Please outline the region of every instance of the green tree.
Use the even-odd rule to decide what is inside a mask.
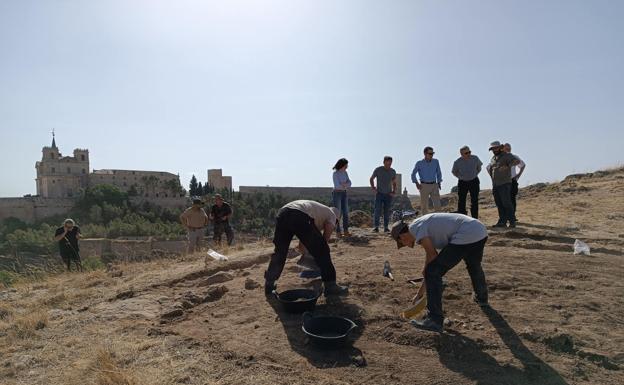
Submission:
[[[198,183],[196,178],[195,175],[192,175],[189,186],[189,192],[190,196],[195,196],[200,195],[202,194],[198,194]]]

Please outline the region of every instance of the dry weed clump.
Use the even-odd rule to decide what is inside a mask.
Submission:
[[[89,367],[89,371],[93,373],[93,376],[86,376],[92,378],[94,384],[101,385],[138,385],[139,383],[135,377],[127,370],[121,367],[120,363],[120,359],[110,346],[97,349],[94,356],[93,361]]]
[[[9,326],[7,332],[8,337],[14,339],[22,340],[35,337],[37,335],[36,331],[43,329],[47,326],[48,320],[48,315],[46,311],[38,310],[30,313],[19,315],[15,315],[10,318]]]

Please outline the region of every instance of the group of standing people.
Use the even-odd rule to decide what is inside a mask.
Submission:
[[[209,214],[203,209],[204,203],[202,199],[198,197],[192,198],[192,206],[186,209],[180,216],[180,220],[182,224],[187,230],[188,245],[187,252],[192,253],[199,250],[209,222],[213,221],[213,240],[217,246],[221,244],[223,234],[225,233],[228,246],[233,244],[234,237],[234,233],[230,223],[233,212],[231,205],[222,198],[221,194],[215,194],[214,201]]]
[[[494,227],[515,227],[517,222],[516,211],[519,180],[527,166],[518,156],[511,153],[511,144],[495,141],[490,144],[489,150],[493,155],[486,169],[492,180],[492,190],[500,217]],[[470,214],[474,219],[479,219],[479,204],[480,184],[479,175],[482,170],[483,163],[478,156],[473,155],[469,146],[462,146],[460,150],[460,157],[453,163],[452,173],[457,179],[458,206],[456,213],[467,215],[467,198],[470,193]],[[420,194],[420,215],[426,215],[429,211],[429,200],[433,201],[433,211],[440,211],[441,207],[440,191],[442,187],[442,173],[439,161],[434,157],[435,151],[428,145],[423,152],[424,157],[415,164],[411,174],[411,179]],[[391,206],[393,198],[397,194],[396,171],[391,167],[393,160],[391,156],[384,156],[383,165],[376,168],[370,178],[370,186],[375,193],[375,200],[373,218],[373,232],[379,232],[382,213],[384,221],[384,232],[389,232]],[[334,166],[333,179],[332,203],[339,211],[342,218],[342,227],[338,224],[336,230],[338,236],[349,236],[348,191],[352,184],[347,172],[348,160],[341,157]]]
[[[510,227],[515,227],[517,220],[515,213],[519,185],[518,181],[524,171],[526,165],[518,156],[511,153],[511,147],[509,143],[501,144],[498,140],[490,144],[489,150],[493,152],[493,156],[486,168],[492,180],[492,190],[500,217],[494,227],[507,227],[508,222]],[[460,156],[453,164],[452,173],[458,180],[457,188],[458,198],[457,213],[467,215],[467,195],[471,197],[470,213],[473,218],[478,219],[479,215],[479,203],[480,181],[478,176],[482,170],[483,163],[477,156],[473,155],[469,146],[462,146],[460,150]],[[410,178],[420,192],[421,210],[422,216],[429,212],[429,200],[433,201],[434,211],[439,211],[441,206],[440,197],[442,174],[439,161],[433,157],[434,153],[433,148],[428,146],[424,150],[424,158],[416,163]]]

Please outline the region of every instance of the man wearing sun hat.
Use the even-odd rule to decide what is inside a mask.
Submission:
[[[488,292],[484,273],[481,265],[485,243],[488,237],[487,228],[478,220],[459,213],[434,213],[420,217],[409,224],[404,222],[397,222],[392,226],[391,235],[396,242],[398,248],[408,246],[413,248],[415,244],[420,244],[425,251],[426,257],[423,275],[426,288],[428,314],[424,319],[410,321],[414,326],[421,329],[439,332],[443,331],[442,286],[442,277],[463,259],[471,279],[474,293],[473,298],[480,306],[484,307],[488,306]]]
[[[189,254],[200,250],[201,242],[205,233],[205,228],[208,224],[209,219],[208,216],[202,207],[204,203],[200,197],[192,197],[192,206],[186,209],[180,216],[180,220],[182,224],[187,230],[188,245],[187,250]]]
[[[489,150],[493,152],[493,156],[487,169],[492,179],[492,191],[498,211],[499,217],[498,222],[492,227],[499,228],[507,228],[507,221],[512,228],[516,226],[515,213],[511,195],[512,189],[512,168],[519,164],[520,160],[512,154],[504,151],[504,146],[499,141],[495,141],[490,144]]]
[[[271,257],[269,265],[265,273],[265,293],[269,294],[276,288],[275,281],[280,277],[284,267],[292,239],[295,235],[309,252],[320,269],[325,295],[342,295],[347,293],[348,289],[336,284],[336,271],[331,259],[330,250],[328,243],[332,233],[337,225],[339,210],[334,207],[329,207],[312,200],[297,200],[287,204],[278,211],[277,216],[273,242],[275,246],[274,252]]]

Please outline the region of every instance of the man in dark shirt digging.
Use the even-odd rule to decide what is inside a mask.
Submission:
[[[71,262],[73,261],[76,265],[76,269],[79,271],[83,271],[80,258],[78,241],[81,235],[80,229],[73,220],[68,218],[64,221],[63,226],[56,229],[55,234],[55,239],[59,244],[59,248],[60,254],[64,262],[67,266],[67,270],[71,272]]]

